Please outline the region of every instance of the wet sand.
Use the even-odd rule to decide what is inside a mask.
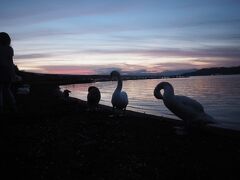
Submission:
[[[13,176],[18,178],[31,179],[103,179],[120,180],[134,179],[138,180],[145,179],[149,180],[154,179],[216,179],[220,178],[229,179],[239,179],[240,161],[240,137],[238,132],[232,132],[214,128],[195,128],[190,132],[186,134],[180,135],[176,132],[176,127],[183,127],[182,122],[160,117],[127,111],[125,115],[121,116],[118,115],[112,116],[112,112],[111,107],[104,106],[100,106],[97,111],[87,111],[86,102],[72,98],[60,98],[48,96],[17,96],[19,111],[17,114],[10,113],[2,114],[1,117],[3,137],[2,145],[2,153],[3,157],[1,161],[3,169],[7,174],[9,178]]]

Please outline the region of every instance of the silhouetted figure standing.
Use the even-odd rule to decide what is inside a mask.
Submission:
[[[15,68],[13,62],[13,57],[14,53],[13,48],[9,45],[11,45],[11,40],[10,36],[6,33],[5,32],[1,32],[0,35],[0,112],[3,112],[4,109],[7,103],[8,105],[9,103],[11,110],[16,111],[16,103],[15,98],[11,90],[11,86],[12,82],[16,79]]]

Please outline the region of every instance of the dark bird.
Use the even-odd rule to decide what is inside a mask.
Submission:
[[[66,98],[70,96],[68,95],[72,92],[71,91],[67,89],[63,91],[63,96]]]
[[[95,109],[98,105],[101,98],[101,94],[98,88],[94,86],[90,86],[88,89],[87,102],[89,108],[91,109]]]
[[[154,92],[154,96],[158,99],[162,99],[164,103],[164,104],[170,111],[183,120],[184,120],[186,126],[188,126],[192,124],[193,123],[199,124],[215,123],[215,120],[209,115],[204,112],[204,108],[203,107],[200,103],[195,100],[188,97],[184,96],[175,95],[173,87],[170,83],[166,82],[161,82],[155,87]],[[163,96],[161,93],[162,88],[164,91]]]

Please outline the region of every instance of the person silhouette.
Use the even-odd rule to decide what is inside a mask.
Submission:
[[[6,33],[4,32],[0,32],[0,112],[4,112],[5,106],[8,105],[11,110],[15,112],[17,111],[15,98],[11,90],[11,85],[13,81],[15,81],[17,77],[15,71],[15,67],[13,61],[14,52],[12,47],[11,46],[11,40],[10,36]]]

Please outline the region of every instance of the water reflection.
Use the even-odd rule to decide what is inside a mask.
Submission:
[[[129,100],[129,104],[127,109],[143,112],[160,116],[164,116],[173,118],[177,119],[177,117],[170,112],[164,105],[162,101],[155,99],[153,95],[153,91],[156,85],[161,81],[167,81],[173,85],[175,92],[175,94],[187,96],[197,100],[204,106],[206,112],[212,116],[220,122],[230,125],[231,124],[240,129],[240,123],[238,119],[240,116],[240,97],[239,93],[240,87],[240,75],[235,75],[233,76],[214,76],[196,77],[186,78],[170,79],[138,80],[131,80],[123,82],[123,90],[128,93]],[[116,81],[112,81],[108,82],[101,82],[86,84],[63,86],[62,89],[66,88],[71,90],[72,92],[71,96],[79,98],[85,100],[87,99],[87,90],[89,86],[93,85],[99,88],[101,92],[102,98],[100,102],[101,104],[110,105],[111,107],[111,97],[113,92],[117,85]]]

